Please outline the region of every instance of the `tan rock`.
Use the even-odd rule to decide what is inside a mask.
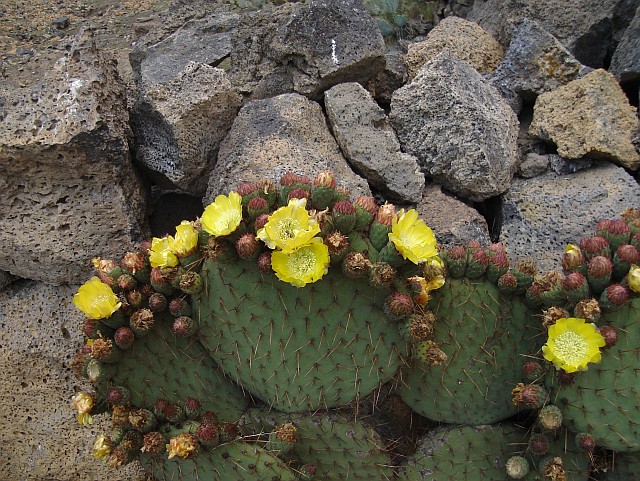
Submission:
[[[446,48],[457,58],[465,61],[472,65],[478,72],[485,73],[493,72],[504,56],[504,51],[502,47],[493,36],[474,23],[457,17],[447,17],[434,28],[428,35],[426,40],[409,45],[405,60],[408,75],[410,79],[414,78],[422,66],[429,60],[433,58]]]
[[[630,105],[627,98],[612,74],[600,69],[594,71],[582,78],[571,82],[553,91],[542,94],[536,99],[533,118],[529,131],[531,135],[556,144],[560,155],[567,158],[576,159],[586,155],[603,160],[609,160],[628,168],[635,170],[640,166],[640,156],[631,141],[638,124],[635,108]]]

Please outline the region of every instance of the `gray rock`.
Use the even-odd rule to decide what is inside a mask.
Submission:
[[[611,62],[609,71],[615,75],[622,82],[636,81],[640,79],[640,7],[638,7],[634,17],[624,34],[613,55]]]
[[[183,71],[189,62],[195,62],[214,66],[231,53],[231,31],[237,26],[239,15],[234,13],[215,14],[204,19],[189,21],[171,35],[161,41],[151,45],[140,42],[130,53],[130,62],[135,76],[136,82],[143,91],[149,86],[167,82]]]
[[[518,166],[518,174],[520,177],[527,178],[535,177],[544,173],[549,169],[549,155],[543,155],[532,152],[525,155],[525,156]]]
[[[589,159],[581,159],[578,161],[574,161],[567,159],[555,154],[550,154],[547,156],[549,160],[548,162],[552,171],[559,175],[572,174],[585,169],[591,168],[598,163],[597,162]]]
[[[12,283],[15,279],[16,278],[9,273],[5,271],[0,271],[0,290],[4,289],[7,286]]]
[[[325,106],[330,124],[335,137],[346,158],[358,173],[364,176],[373,187],[388,193],[391,199],[415,203],[421,199],[424,185],[424,177],[414,157],[401,152],[398,140],[384,112],[361,85],[357,83],[345,83],[333,87],[325,93]]]
[[[445,50],[433,60],[427,62],[413,81],[395,92],[392,99],[390,118],[399,138],[403,151],[416,156],[424,173],[449,190],[471,200],[480,201],[500,194],[508,189],[518,161],[516,145],[518,130],[518,121],[513,111],[494,88],[489,85],[468,63],[456,59]]]
[[[416,208],[420,216],[434,232],[438,243],[448,248],[454,245],[465,245],[472,240],[476,240],[482,245],[487,245],[491,243],[486,220],[476,210],[457,199],[444,193],[438,184],[429,184],[424,188],[422,198]]]
[[[130,161],[128,145],[130,134],[124,87],[117,75],[115,64],[106,54],[96,51],[90,32],[85,31],[62,59],[38,81],[25,87],[3,84],[0,88],[0,97],[5,106],[0,141],[0,269],[25,278],[44,280],[53,284],[79,282],[87,277],[91,269],[90,259],[97,256],[116,257],[146,234],[144,192]]]
[[[269,97],[284,93],[297,92],[316,100],[320,99],[323,91],[339,83],[356,81],[364,84],[384,68],[384,41],[375,21],[364,8],[360,0],[313,0],[307,4],[286,4],[276,9],[265,8],[259,11],[244,14],[232,38],[232,73],[235,84],[255,99]]]
[[[328,128],[320,105],[298,94],[284,94],[273,98],[253,101],[244,105],[238,114],[229,133],[221,144],[218,162],[211,175],[204,203],[209,204],[216,195],[235,189],[241,182],[254,182],[263,178],[276,181],[288,171],[314,178],[319,171],[332,170],[339,186],[348,188],[355,198],[359,195],[371,195],[366,181],[354,174],[346,162]]]
[[[640,156],[633,145],[632,140],[638,125],[635,108],[629,105],[628,99],[613,76],[602,69],[598,69],[553,91],[542,94],[536,100],[532,122],[529,129],[530,134],[557,145],[558,154],[569,159],[577,159],[586,155],[603,160],[610,160],[635,171],[640,165]]]
[[[591,69],[582,65],[551,35],[545,31],[535,22],[528,19],[524,19],[515,25],[509,46],[503,60],[490,77],[490,83],[497,88],[516,113],[520,112],[523,99],[529,101],[533,101],[537,95],[554,89],[588,73]]]
[[[397,45],[391,45],[385,53],[385,59],[386,63],[385,68],[366,84],[366,88],[377,101],[387,105],[391,102],[391,98],[394,91],[403,86],[407,78],[406,66],[404,62],[404,57],[405,53],[401,47]]]
[[[511,258],[532,256],[540,270],[556,269],[560,268],[562,256],[567,243],[575,243],[594,229],[598,220],[617,216],[628,207],[636,207],[640,201],[640,189],[634,179],[621,168],[605,162],[595,168],[584,170],[568,175],[558,175],[552,172],[530,179],[515,179],[509,191],[505,194],[502,215],[503,220],[500,241],[503,242]]]
[[[176,187],[191,194],[201,196],[205,192],[208,175],[216,160],[219,144],[227,133],[239,109],[242,98],[231,85],[224,70],[195,62],[191,62],[176,76],[167,82],[149,86],[133,107],[132,123],[136,136],[137,160],[148,170],[150,175],[157,183],[166,187]]]
[[[637,6],[637,0],[628,1],[614,0],[576,0],[569,2],[559,2],[555,0],[489,0],[475,2],[468,19],[475,21],[486,30],[493,34],[503,45],[507,45],[515,22],[527,18],[535,21],[546,31],[555,37],[583,64],[595,68],[602,67],[612,49],[616,31],[627,26]],[[632,10],[629,18],[628,10]]]
[[[94,416],[94,423],[90,429],[79,425],[70,402],[75,390],[87,390],[91,386],[75,378],[70,365],[76,351],[83,342],[81,328],[83,316],[71,303],[76,288],[66,286],[52,287],[39,282],[20,280],[0,291],[0,369],[3,374],[0,383],[0,418],[3,428],[0,432],[0,452],[4,460],[0,465],[0,479],[7,480],[40,481],[47,479],[61,481],[112,481],[145,480],[143,470],[137,462],[117,470],[111,469],[91,455],[90,448],[97,433],[110,432],[111,421],[107,415]]]

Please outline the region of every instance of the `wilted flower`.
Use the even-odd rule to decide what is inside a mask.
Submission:
[[[92,452],[93,456],[103,461],[107,459],[111,453],[112,449],[112,443],[110,438],[103,434],[101,434],[96,437],[93,447]]]
[[[85,426],[89,425],[93,423],[93,419],[90,414],[95,404],[95,399],[93,395],[87,392],[80,392],[72,397],[72,404],[74,408],[78,413],[78,420],[81,425]]]

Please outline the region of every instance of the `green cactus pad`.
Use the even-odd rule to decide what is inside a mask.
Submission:
[[[320,281],[300,289],[282,282],[274,275],[260,273],[254,263],[242,261],[223,263],[207,260],[203,266],[202,275],[205,281],[205,294],[194,300],[194,317],[200,321],[199,339],[224,371],[253,394],[277,409],[288,412],[305,411],[345,404],[368,394],[380,384],[389,380],[397,371],[406,352],[405,342],[401,340],[397,327],[388,322],[382,308],[389,290],[374,290],[363,279],[349,279],[334,268]]]
[[[640,452],[630,452],[628,453],[616,453],[614,458],[612,458],[611,463],[612,465],[599,475],[599,479],[602,481],[626,481],[638,479],[640,472]]]
[[[448,427],[438,429],[427,434],[418,444],[416,453],[409,457],[401,467],[398,479],[409,481],[482,481],[509,480],[505,468],[507,460],[514,455],[522,456],[530,462],[530,471],[523,479],[530,481],[549,479],[540,475],[537,466],[542,457],[526,454],[526,431],[510,424],[495,425]],[[571,445],[566,452],[564,445],[564,437],[560,436],[552,443],[550,454],[561,457],[566,475],[566,481],[580,481],[588,479],[589,467],[588,455],[576,451]]]
[[[316,479],[326,481],[360,480],[365,481],[386,480],[394,477],[389,454],[383,448],[383,442],[374,429],[361,422],[333,413],[320,414],[304,413],[284,413],[268,412],[258,409],[251,409],[243,417],[240,422],[244,434],[264,433],[273,430],[275,426],[290,421],[297,427],[297,440],[292,450],[283,456],[285,460],[314,465],[316,469]]]
[[[485,280],[453,279],[448,278],[443,287],[433,292],[429,306],[436,316],[433,340],[448,357],[447,361],[439,365],[431,365],[414,360],[412,367],[403,380],[400,394],[405,402],[421,415],[436,421],[467,424],[487,424],[505,419],[518,411],[518,407],[513,404],[511,391],[521,378],[521,367],[526,358],[521,354],[532,352],[534,331],[529,327],[535,322],[533,314],[520,298],[501,294],[495,285]]]
[[[146,336],[135,341],[131,349],[124,351],[123,356],[117,364],[117,371],[112,380],[114,384],[126,387],[130,393],[132,405],[150,409],[158,399],[164,399],[170,402],[181,403],[189,397],[200,400],[203,409],[214,411],[222,420],[235,421],[240,417],[248,402],[240,389],[221,373],[219,369],[203,348],[192,338],[180,338],[173,335],[168,326],[169,322],[163,319],[158,321]]]

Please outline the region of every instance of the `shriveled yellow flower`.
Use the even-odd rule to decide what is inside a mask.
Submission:
[[[107,459],[111,453],[112,449],[112,443],[110,438],[103,434],[99,434],[96,438],[94,442],[92,452],[93,456],[103,461]]]
[[[601,354],[599,348],[605,345],[604,337],[597,331],[594,324],[588,323],[583,318],[561,318],[549,327],[547,343],[542,348],[544,358],[552,363],[558,368],[570,373],[580,370],[587,370],[587,363],[598,363],[601,359]]]
[[[242,196],[236,192],[230,192],[228,197],[223,195],[217,196],[214,201],[206,207],[201,218],[202,227],[208,233],[216,237],[228,235],[237,229],[242,219]]]
[[[627,276],[627,280],[629,287],[632,291],[636,293],[640,293],[640,267],[636,265],[632,265],[629,270]]]
[[[426,306],[430,299],[430,292],[443,286],[445,282],[443,275],[437,275],[428,280],[423,277],[415,276],[407,279],[417,294],[415,294],[413,298],[416,303],[422,306]]]
[[[178,265],[179,261],[177,257],[170,247],[169,238],[153,238],[151,247],[149,250],[149,260],[152,267],[157,267],[161,268],[168,267],[173,267]]]
[[[74,408],[78,414],[78,420],[81,425],[85,426],[89,425],[93,423],[93,419],[90,414],[95,404],[95,399],[93,395],[87,392],[80,392],[72,397],[72,404]]]
[[[168,245],[170,250],[178,257],[183,257],[192,254],[198,245],[198,233],[191,222],[187,221],[182,221],[180,225],[176,226],[176,233],[175,237],[168,237]]]
[[[310,242],[315,235],[321,231],[317,221],[311,217],[306,209],[306,199],[302,199],[291,199],[286,207],[281,207],[269,216],[268,220],[264,227],[258,230],[256,237],[262,240],[271,249],[280,248],[283,253],[290,253],[302,246]]]
[[[79,309],[90,319],[102,319],[110,317],[122,304],[109,286],[100,281],[98,277],[94,276],[80,287],[74,297],[72,303]]]
[[[411,209],[405,213],[402,209],[393,220],[391,231],[388,236],[402,256],[406,259],[416,264],[427,261],[428,259],[437,255],[436,240],[432,230],[425,224],[423,220],[418,218],[418,211]]]
[[[176,456],[182,459],[187,459],[191,457],[195,454],[197,446],[197,439],[191,434],[185,433],[181,433],[170,439],[170,443],[166,444],[166,448],[169,453],[168,459],[171,459]]]
[[[320,238],[315,237],[308,243],[291,252],[287,253],[278,250],[273,252],[271,258],[272,267],[279,279],[297,287],[304,287],[306,284],[315,282],[320,279],[327,273],[329,265],[330,259],[328,248]]]

